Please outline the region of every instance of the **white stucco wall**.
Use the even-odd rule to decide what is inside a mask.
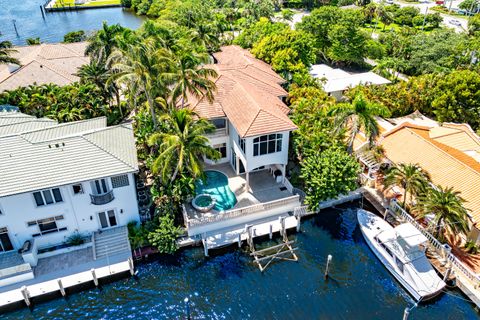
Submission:
[[[7,227],[11,241],[15,249],[20,248],[26,240],[31,239],[32,235],[39,232],[39,226],[27,226],[27,222],[62,215],[65,219],[57,221],[57,228],[67,227],[67,231],[54,232],[34,238],[39,248],[61,243],[73,233],[77,231],[86,235],[101,228],[98,216],[98,212],[110,210],[115,210],[116,217],[118,226],[125,225],[132,220],[139,221],[138,209],[134,176],[128,173],[129,182],[128,186],[113,189],[114,200],[104,205],[91,205],[90,195],[92,190],[90,181],[82,182],[83,194],[74,194],[72,187],[73,184],[59,187],[64,202],[37,207],[32,192],[0,198],[0,205],[4,214],[0,216],[0,227]],[[107,179],[111,190],[111,180]]]
[[[261,166],[266,166],[274,164],[282,164],[286,165],[288,161],[289,131],[285,131],[283,132],[279,132],[276,134],[282,134],[282,148],[280,152],[277,152],[263,155],[255,156],[253,154],[253,142],[256,137],[252,137],[246,138],[246,151],[247,171],[251,171]]]

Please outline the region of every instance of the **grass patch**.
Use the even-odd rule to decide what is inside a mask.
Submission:
[[[88,1],[83,4],[75,4],[75,0],[57,0],[54,6],[53,5],[54,8],[75,7],[75,6],[80,7],[93,7],[97,6],[114,5],[119,5],[121,4],[121,0],[92,0]]]

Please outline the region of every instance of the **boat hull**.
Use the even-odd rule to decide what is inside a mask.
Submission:
[[[407,281],[404,278],[399,272],[391,260],[387,259],[385,250],[381,248],[377,241],[372,238],[382,230],[393,229],[387,222],[370,212],[361,209],[357,211],[357,216],[362,234],[368,246],[375,255],[382,263],[385,267],[417,302],[431,300],[440,294],[445,285],[441,286],[436,290],[429,293],[421,294]],[[373,220],[371,225],[374,229],[369,228],[366,224],[369,219]]]

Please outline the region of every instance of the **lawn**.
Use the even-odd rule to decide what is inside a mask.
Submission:
[[[57,0],[54,6],[54,8],[59,8],[72,6],[71,7],[77,6],[86,7],[91,7],[109,5],[119,5],[121,4],[121,0],[91,0],[84,3],[86,4],[79,4],[75,5],[75,0]]]

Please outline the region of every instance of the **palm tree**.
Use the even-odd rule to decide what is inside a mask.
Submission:
[[[155,145],[159,151],[158,156],[153,160],[152,171],[160,174],[163,181],[168,181],[170,175],[170,182],[173,182],[178,175],[186,171],[194,178],[199,177],[203,171],[203,165],[202,158],[205,156],[214,160],[219,159],[220,153],[209,145],[209,140],[203,135],[216,129],[210,122],[202,118],[197,118],[197,115],[189,109],[177,109],[173,108],[168,113],[164,114],[161,118],[168,129],[164,132],[160,133],[154,133],[148,140],[149,145]]]
[[[11,54],[17,52],[17,50],[13,49],[12,48],[12,43],[9,41],[1,41],[0,44],[0,64],[4,64],[11,63],[20,65],[20,62],[15,58],[11,57]]]
[[[106,66],[103,62],[99,62],[92,59],[89,64],[81,66],[78,71],[76,75],[80,77],[82,83],[92,83],[102,90],[104,98],[108,101],[112,101],[112,96],[115,95],[117,108],[118,108],[121,116],[123,119],[123,112],[121,104],[120,93],[119,89],[114,81],[114,77],[111,72]]]
[[[356,137],[362,131],[372,146],[379,133],[378,123],[375,117],[377,116],[388,117],[390,114],[389,110],[381,104],[369,102],[362,94],[357,94],[351,104],[347,103],[341,103],[334,105],[328,113],[329,116],[334,116],[334,123],[337,133],[346,127],[350,132],[347,142],[348,149],[350,153],[353,151],[353,144]]]
[[[196,97],[199,98],[205,95],[209,101],[213,101],[213,94],[216,87],[214,82],[211,78],[217,77],[217,73],[215,70],[199,66],[209,61],[209,57],[208,54],[183,51],[176,56],[179,56],[175,59],[173,67],[173,72],[168,75],[169,80],[174,84],[172,88],[172,100],[176,102],[179,97],[181,101],[181,106],[183,109],[188,94],[191,94]]]
[[[171,52],[163,48],[158,48],[150,41],[146,41],[138,44],[128,44],[125,50],[121,49],[114,50],[108,61],[113,63],[111,68],[114,73],[113,77],[119,85],[124,85],[131,88],[136,88],[139,92],[136,94],[144,93],[149,107],[155,128],[157,128],[157,122],[155,108],[155,99],[158,97],[167,97],[169,91],[168,84],[165,80],[164,75],[170,70],[172,63]]]
[[[455,191],[450,187],[444,188],[440,186],[436,186],[435,188],[431,188],[428,192],[418,198],[418,202],[415,208],[419,215],[419,218],[423,218],[429,214],[434,214],[435,232],[436,237],[442,235],[445,228],[455,233],[461,233],[466,234],[469,228],[468,223],[468,214],[467,210],[464,206],[465,200],[461,197],[459,192]]]
[[[400,186],[404,189],[403,202],[403,208],[407,203],[407,195],[410,195],[410,197],[419,195],[426,192],[425,191],[430,180],[429,174],[425,171],[417,164],[410,164],[400,163],[397,165],[392,167],[387,173],[385,177],[384,183],[385,187],[390,187],[396,185]]]
[[[102,25],[102,29],[98,30],[89,40],[89,42],[86,48],[85,53],[98,61],[105,61],[110,55],[118,45],[118,38],[117,36],[123,33],[125,29],[119,24],[109,25],[104,21]]]

